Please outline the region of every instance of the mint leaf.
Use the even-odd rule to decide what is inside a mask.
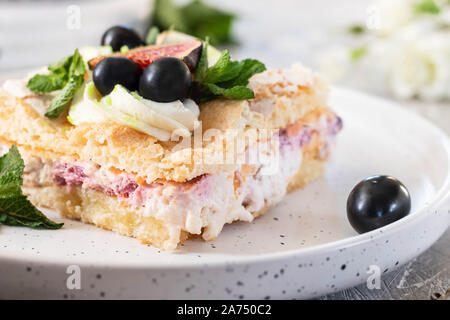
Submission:
[[[62,89],[66,84],[68,80],[69,76],[69,69],[71,68],[73,57],[73,55],[64,58],[48,66],[49,74],[38,74],[34,76],[28,81],[27,86],[30,90],[37,92],[46,93]]]
[[[187,33],[188,27],[185,23],[183,19],[183,13],[181,12],[181,8],[175,5],[172,0],[155,0],[154,3],[154,12],[152,20],[152,24],[160,28],[158,29],[164,30],[169,28],[173,26],[179,31]]]
[[[205,42],[204,42],[200,59],[197,65],[196,72],[195,70],[194,78],[198,81],[203,81],[207,70],[208,70],[208,59],[207,54],[209,43],[209,38],[206,38]]]
[[[351,50],[350,53],[351,60],[355,62],[360,59],[365,55],[369,52],[368,51],[367,47],[363,46]]]
[[[20,156],[18,149],[14,144],[10,149],[8,153],[0,157],[0,187],[6,188],[4,187],[16,186],[21,187],[23,182],[22,179],[22,174],[25,166],[23,161]],[[0,192],[0,197],[3,196],[3,192]]]
[[[242,69],[242,63],[236,61],[232,62],[228,52],[228,50],[224,50],[216,64],[207,70],[205,74],[204,81],[210,83],[215,83],[227,81],[236,78],[240,73]]]
[[[36,92],[47,93],[54,91],[59,90],[63,88],[66,82],[64,77],[63,77],[58,74],[50,73],[52,74],[38,74],[32,77],[28,82],[27,87],[31,90]]]
[[[171,26],[178,31],[189,34],[201,39],[209,37],[212,44],[219,44],[226,43],[231,41],[231,32],[232,26],[235,16],[228,12],[218,9],[207,4],[203,1],[197,0],[192,1],[183,6],[177,6],[173,0],[156,0],[154,5],[153,24],[163,30],[170,28]]]
[[[29,89],[36,92],[47,93],[63,89],[52,101],[45,115],[47,118],[56,118],[61,114],[68,105],[78,89],[81,87],[86,70],[86,65],[77,48],[73,55],[69,56],[49,65],[48,69],[51,73],[42,75],[39,74],[34,76],[28,81],[27,86]]]
[[[227,87],[238,86],[244,86],[248,85],[250,78],[254,75],[262,72],[266,70],[265,65],[259,61],[254,59],[244,59],[240,64],[240,71],[238,76],[227,82],[220,85]]]
[[[81,86],[83,82],[83,76],[78,75],[76,76],[72,76],[62,90],[52,101],[45,115],[46,117],[51,118],[57,118],[66,108],[72,99],[75,94]]]
[[[85,63],[81,55],[78,50],[79,49],[76,49],[72,57],[71,63],[69,68],[68,73],[69,78],[73,77],[77,77],[79,76],[83,77],[86,72]]]
[[[424,13],[436,15],[440,13],[441,10],[434,0],[422,0],[422,1],[416,4],[415,7],[416,12],[420,13]]]
[[[207,83],[206,85],[211,92],[215,95],[235,100],[240,100],[253,99],[254,97],[254,92],[250,89],[244,86],[235,86],[231,88],[226,89],[214,84],[211,84]]]
[[[191,34],[203,40],[207,36],[209,37],[212,44],[222,44],[232,41],[231,34],[232,25],[236,15],[211,6],[200,0],[195,0],[181,8],[182,14],[185,18],[185,22],[190,29]]]
[[[57,229],[61,228],[63,224],[58,224],[50,220],[36,208],[32,204],[22,192],[21,187],[23,182],[22,177],[24,167],[24,163],[16,146],[14,144],[10,149],[8,153],[0,157],[0,223],[12,226],[24,226],[34,228]]]
[[[191,95],[193,99],[199,102],[205,102],[219,97],[237,100],[243,100],[255,98],[252,90],[246,87],[251,77],[266,70],[265,65],[258,60],[250,59],[246,59],[242,61],[232,61],[227,50],[224,50],[215,65],[208,68],[208,63],[206,53],[209,42],[205,42],[200,60],[194,78],[194,83]]]
[[[153,26],[148,32],[145,41],[147,45],[154,45],[156,42],[157,38],[159,34],[159,28],[155,26]]]
[[[53,63],[48,66],[48,70],[55,73],[67,73],[69,69],[72,62],[73,56],[73,55],[69,56],[68,56],[58,61]]]

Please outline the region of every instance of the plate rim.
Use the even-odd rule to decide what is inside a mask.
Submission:
[[[21,263],[42,263],[53,266],[74,264],[85,267],[138,270],[143,269],[151,270],[158,269],[165,269],[169,270],[182,269],[191,270],[208,266],[208,268],[221,268],[231,265],[243,265],[275,262],[295,258],[303,258],[312,254],[319,255],[375,240],[382,235],[389,235],[423,219],[434,212],[428,209],[439,207],[450,200],[450,140],[445,132],[427,119],[401,106],[397,102],[352,89],[332,85],[331,95],[355,97],[357,99],[368,99],[386,105],[399,111],[406,113],[424,126],[428,130],[440,138],[440,142],[449,161],[446,177],[429,204],[425,204],[418,208],[414,214],[410,214],[404,218],[381,228],[362,234],[356,235],[342,239],[321,244],[278,252],[265,253],[252,255],[237,256],[230,254],[223,254],[224,258],[220,260],[206,261],[168,262],[160,261],[156,264],[152,264],[153,260],[141,261],[130,263],[122,260],[111,262],[102,262],[98,261],[88,262],[82,259],[77,261],[77,258],[63,256],[56,258],[20,253],[0,253],[0,260],[6,260]],[[450,219],[448,219],[447,228],[450,224]]]

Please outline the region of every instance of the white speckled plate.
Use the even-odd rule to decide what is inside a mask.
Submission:
[[[216,241],[206,243],[199,240],[191,240],[174,253],[162,252],[131,239],[78,222],[64,220],[49,212],[50,217],[66,223],[64,229],[57,231],[41,231],[0,226],[0,298],[242,298],[307,298],[343,289],[367,281],[368,269],[387,272],[406,262],[424,251],[446,230],[450,223],[450,142],[440,130],[418,116],[387,101],[343,89],[333,89],[330,104],[343,117],[344,129],[338,139],[338,144],[324,177],[304,189],[291,194],[280,204],[252,223],[237,223],[227,226]],[[372,174],[390,174],[400,179],[410,191],[412,198],[412,214],[388,226],[360,236],[351,227],[346,218],[345,205],[348,193],[358,181]],[[81,289],[77,289],[77,279],[67,273],[79,272]]]

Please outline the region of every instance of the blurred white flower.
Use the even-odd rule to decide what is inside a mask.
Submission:
[[[398,98],[404,99],[417,98],[436,101],[450,99],[450,0],[381,0],[371,7],[377,7],[380,21],[378,30],[369,31],[364,38],[358,38],[354,45],[337,47],[328,50],[320,57],[319,64],[321,69],[333,81],[378,93],[385,93],[389,91]]]
[[[450,2],[449,0],[447,6],[443,6],[440,14],[436,16],[436,22],[440,28],[450,28]]]
[[[374,5],[378,10],[379,18],[380,22],[379,24],[379,28],[374,30],[378,35],[383,36],[388,36],[390,35],[401,27],[407,25],[414,17],[414,1],[410,0],[378,0]]]
[[[388,75],[390,87],[394,95],[399,98],[405,99],[417,96],[425,100],[439,100],[449,96],[450,86],[450,50],[449,33],[434,33],[412,41],[405,42],[398,49],[393,59],[392,67]]]
[[[341,81],[347,77],[351,69],[352,65],[352,61],[349,47],[341,46],[337,46],[332,48],[331,48],[319,56],[318,62],[320,70],[332,81],[337,82]]]

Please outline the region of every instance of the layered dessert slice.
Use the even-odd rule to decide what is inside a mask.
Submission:
[[[157,102],[145,97],[147,88],[139,88],[136,93],[117,84],[109,93],[101,92],[101,84],[96,77],[96,71],[83,75],[83,83],[64,114],[51,118],[47,116],[58,93],[37,93],[29,89],[30,79],[6,81],[0,94],[0,154],[6,153],[13,144],[17,145],[26,165],[23,175],[23,191],[35,206],[53,208],[67,218],[78,219],[164,249],[174,249],[191,235],[199,235],[206,240],[216,239],[225,224],[235,221],[250,221],[281,201],[286,194],[321,176],[335,138],[342,126],[341,119],[327,107],[328,84],[322,77],[299,65],[284,70],[270,70],[254,73],[244,87],[255,95],[250,98],[233,99],[211,86],[206,99],[188,98],[179,100],[176,104],[161,101]],[[142,115],[142,110],[151,114]],[[218,86],[226,86],[223,81]]]

